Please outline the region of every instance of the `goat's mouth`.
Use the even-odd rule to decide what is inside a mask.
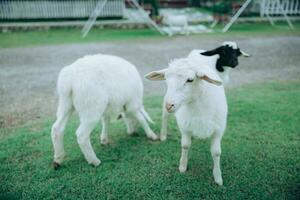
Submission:
[[[168,113],[174,113],[175,111],[175,109],[166,109]]]
[[[173,104],[166,103],[165,108],[168,113],[172,113],[175,112],[176,108],[175,110],[175,105]]]

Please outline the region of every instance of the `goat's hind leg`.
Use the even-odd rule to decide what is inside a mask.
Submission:
[[[147,137],[153,140],[157,140],[157,135],[152,131],[147,122],[147,121],[142,113],[142,111],[138,110],[140,111],[135,112],[134,115],[137,120],[142,126],[144,130],[146,133]]]
[[[60,97],[57,112],[57,118],[55,122],[52,127],[51,134],[52,141],[54,149],[54,158],[53,165],[54,169],[58,168],[62,162],[65,155],[63,140],[64,135],[64,131],[68,120],[71,114],[73,109],[71,100],[67,97],[63,99],[64,98]]]
[[[91,121],[81,121],[80,125],[76,132],[77,137],[77,141],[83,154],[85,158],[89,164],[93,164],[94,166],[98,166],[101,162],[97,157],[92,147],[90,140],[90,135],[92,131],[98,122],[98,120],[95,120]]]

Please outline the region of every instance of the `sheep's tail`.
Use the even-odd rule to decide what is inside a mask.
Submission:
[[[143,106],[142,105],[141,111],[142,115],[146,118],[147,121],[153,124],[155,123],[153,121],[147,112],[145,110]]]

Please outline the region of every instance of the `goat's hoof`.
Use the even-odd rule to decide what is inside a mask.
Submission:
[[[148,138],[155,141],[156,140],[158,140],[158,136],[155,134],[148,136]]]
[[[160,140],[163,141],[165,141],[167,138],[166,134],[161,134],[160,136]]]
[[[109,144],[109,140],[107,139],[101,139],[100,143],[103,145],[105,145]]]
[[[138,135],[137,131],[135,130],[131,131],[129,131],[126,133],[130,136],[133,136]]]
[[[54,170],[58,170],[56,169],[60,168],[61,165],[58,163],[54,161],[53,164],[53,165]]]
[[[220,186],[224,185],[223,184],[223,182],[222,178],[215,178],[215,183],[216,183]]]
[[[185,166],[179,166],[179,169],[180,173],[185,173],[187,169],[187,167]]]
[[[91,164],[95,167],[99,166],[101,163],[102,162],[98,159],[90,163]]]
[[[134,135],[134,132],[128,132],[126,133],[130,136]]]

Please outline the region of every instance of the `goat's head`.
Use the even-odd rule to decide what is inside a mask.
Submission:
[[[219,55],[219,59],[217,61],[217,65],[216,67],[218,71],[222,72],[224,71],[224,67],[230,67],[234,68],[239,64],[238,62],[238,58],[239,56],[250,57],[250,55],[240,50],[235,42],[231,42],[227,41],[222,44],[222,46],[212,50],[203,52],[200,54],[207,56]]]
[[[158,71],[154,71],[149,73],[145,75],[145,78],[152,80],[166,80],[167,86],[167,92],[165,96],[165,107],[168,112],[175,112],[183,104],[192,101],[194,96],[197,95],[197,89],[199,86],[199,84],[204,84],[203,81],[216,85],[221,85],[222,83],[220,77],[212,70],[208,67],[205,66],[201,67],[190,66],[187,59],[178,59],[169,63],[169,67]]]

